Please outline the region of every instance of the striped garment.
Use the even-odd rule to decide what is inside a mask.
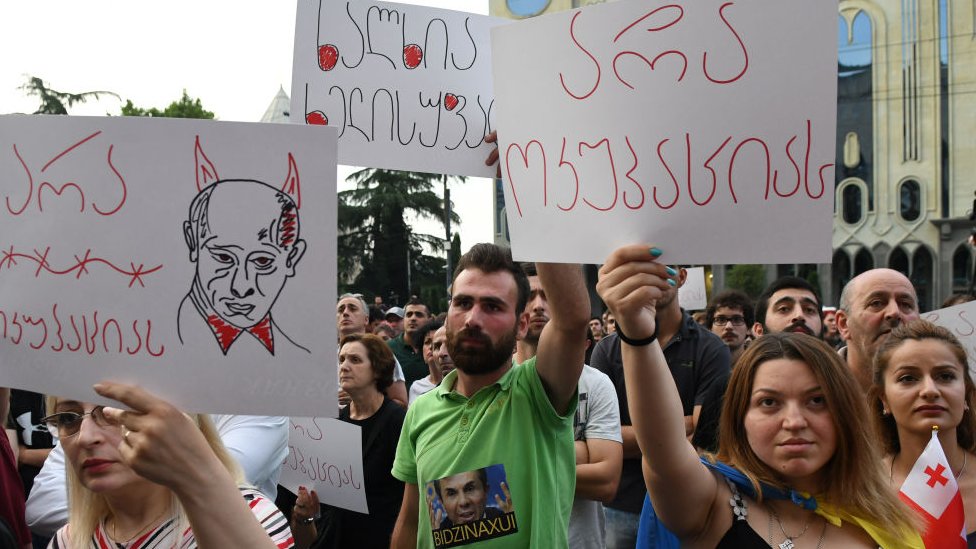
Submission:
[[[188,528],[182,532],[181,541],[177,544],[176,518],[172,517],[155,528],[137,538],[126,543],[117,543],[109,537],[103,520],[92,535],[91,542],[87,549],[167,549],[171,548],[196,549],[198,545],[192,531]],[[286,519],[272,502],[266,499],[262,493],[254,489],[241,487],[241,492],[255,516],[279,549],[290,549],[294,547],[294,541]],[[48,546],[48,549],[71,549],[68,525],[59,530]]]

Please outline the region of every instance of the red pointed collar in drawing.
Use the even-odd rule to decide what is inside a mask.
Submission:
[[[266,316],[257,324],[245,330],[232,325],[227,322],[215,314],[210,314],[207,318],[208,325],[213,332],[221,348],[222,352],[226,355],[230,347],[237,339],[244,330],[252,335],[265,346],[272,355],[274,354],[274,345],[270,314]]]

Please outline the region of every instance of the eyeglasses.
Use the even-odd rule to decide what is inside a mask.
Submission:
[[[77,435],[80,430],[82,422],[86,416],[90,416],[97,426],[106,427],[109,423],[103,412],[104,406],[96,406],[89,412],[80,414],[75,412],[63,412],[52,414],[41,419],[52,433],[63,439]]]
[[[724,326],[730,322],[733,326],[741,326],[745,324],[745,320],[743,316],[739,315],[730,317],[722,316],[715,316],[713,320],[713,324],[717,326]]]

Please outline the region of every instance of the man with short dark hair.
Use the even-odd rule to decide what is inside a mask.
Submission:
[[[431,549],[462,534],[466,544],[493,538],[499,546],[567,548],[568,517],[573,498],[574,457],[572,431],[577,385],[583,364],[585,345],[584,333],[589,317],[589,300],[580,265],[541,264],[537,266],[542,286],[550,300],[551,317],[540,336],[536,357],[516,365],[512,358],[515,342],[528,329],[524,312],[530,291],[527,278],[506,249],[490,244],[477,244],[461,258],[455,272],[446,323],[448,349],[456,367],[435,389],[419,397],[407,411],[393,468],[393,475],[406,483],[404,496],[391,547]],[[488,467],[498,471],[500,491],[494,500],[507,510],[503,517],[481,519],[476,527],[459,532],[441,528],[435,521],[433,480]]]
[[[715,334],[720,337],[729,348],[733,365],[744,350],[748,333],[754,321],[753,303],[749,296],[739,290],[727,290],[714,297],[706,310],[705,326]]]
[[[796,332],[803,333],[822,339],[823,327],[822,314],[820,297],[812,285],[805,279],[793,276],[786,276],[773,281],[763,292],[757,301],[753,329],[754,336],[758,337],[765,333],[786,332]]]
[[[388,341],[387,343],[402,366],[408,391],[413,382],[428,375],[428,368],[423,356],[421,348],[423,341],[416,337],[417,331],[430,320],[430,312],[428,307],[417,298],[412,298],[405,306],[403,328],[403,333]]]
[[[842,290],[839,306],[836,316],[838,331],[848,345],[840,350],[865,393],[870,389],[872,382],[872,362],[877,349],[895,327],[919,318],[919,306],[915,288],[905,275],[892,269],[880,268],[869,270],[854,277]]]

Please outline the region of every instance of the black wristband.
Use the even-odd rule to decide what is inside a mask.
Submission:
[[[651,336],[639,340],[635,340],[628,337],[624,334],[620,328],[619,324],[617,324],[616,333],[621,341],[635,347],[646,346],[657,340],[658,332],[658,327],[656,322],[654,331]]]

